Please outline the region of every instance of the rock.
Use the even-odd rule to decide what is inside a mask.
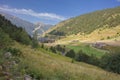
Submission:
[[[12,57],[12,54],[10,52],[6,52],[4,55],[5,59],[6,57],[7,59]]]
[[[25,75],[24,78],[24,80],[32,80],[32,77],[28,75]]]
[[[11,64],[13,65],[17,65],[16,61],[12,61]]]
[[[2,73],[6,76],[10,76],[11,74],[8,72],[4,72]]]

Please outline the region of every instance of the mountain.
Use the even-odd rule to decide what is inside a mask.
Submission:
[[[86,14],[81,15],[76,17],[71,18],[67,20],[63,21],[56,25],[48,31],[47,30],[46,36],[48,36],[54,38],[59,37],[57,36],[61,37],[73,35],[84,35],[82,36],[88,35],[95,31],[96,30],[100,29],[101,28],[102,28],[102,30],[103,30],[107,28],[107,29],[119,26],[120,24],[120,7],[115,7],[117,8],[113,8],[97,11]],[[100,30],[98,30],[100,31],[102,31]]]
[[[46,24],[41,22],[37,22],[36,24],[35,22],[35,29],[33,30],[38,29],[38,35],[40,35],[44,33],[52,27],[54,25],[48,24]]]
[[[32,35],[32,31],[34,28],[34,24],[27,21],[21,19],[12,15],[8,14],[4,12],[0,12],[0,14],[3,14],[1,15],[6,16],[4,17],[12,22],[12,24],[13,24],[17,26],[17,27],[21,27],[25,29],[27,31],[29,35]]]
[[[0,11],[0,13],[2,16],[6,16],[4,17],[12,22],[12,24],[13,24],[17,26],[17,27],[21,27],[25,29],[30,36],[34,35],[33,34],[33,32],[34,28],[38,27],[38,23],[40,25],[41,24],[42,26],[42,30],[41,31],[39,28],[38,33],[38,34],[42,34],[42,31],[43,29],[45,31],[52,27],[54,25],[46,24],[43,23],[39,22],[38,21],[37,25],[30,22],[26,21],[14,16],[7,13],[3,12]]]

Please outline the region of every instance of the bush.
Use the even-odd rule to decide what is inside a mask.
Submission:
[[[9,47],[10,48],[6,48],[5,51],[8,52],[12,52],[10,53],[14,56],[21,56],[22,52],[18,49],[17,48],[13,48]]]
[[[52,46],[51,45],[50,49],[53,53],[57,53],[56,49]]]
[[[32,42],[32,48],[38,48],[39,45],[37,35],[37,31],[35,31],[33,35]]]
[[[90,56],[86,55],[86,53],[84,53],[81,49],[76,55],[75,59],[78,61],[87,62],[88,62],[89,57]]]
[[[72,58],[75,58],[75,54],[74,49],[73,51],[72,49],[68,51],[65,56]]]
[[[75,60],[77,61],[86,62],[86,63],[98,66],[100,62],[98,58],[95,58],[97,57],[93,55],[91,56],[88,55],[81,50],[76,54]]]
[[[107,39],[110,39],[110,36],[107,36]]]
[[[92,55],[90,56],[89,57],[88,63],[96,66],[99,66],[100,62],[100,58],[99,60],[96,56]]]
[[[120,75],[120,53],[112,53],[104,55],[101,59],[101,65],[100,66],[105,69],[112,72],[119,73]]]
[[[11,46],[12,41],[8,35],[0,28],[0,48],[4,48],[9,46],[10,44]]]
[[[66,46],[62,46],[59,45],[55,46],[55,49],[59,52],[63,54],[64,54],[66,50],[65,47]]]
[[[41,48],[44,48],[45,47],[43,43],[41,44]]]

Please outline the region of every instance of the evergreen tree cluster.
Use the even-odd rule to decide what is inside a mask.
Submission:
[[[20,27],[16,27],[18,26],[12,24],[9,20],[5,19],[6,18],[0,15],[0,47],[2,48],[6,46],[10,45],[10,43],[12,43],[14,41],[20,42],[20,43],[28,45],[31,44],[31,38],[30,37],[25,30]]]
[[[101,58],[101,62],[100,67],[101,67],[106,70],[112,72],[120,74],[120,52],[116,53],[110,53],[105,55]]]

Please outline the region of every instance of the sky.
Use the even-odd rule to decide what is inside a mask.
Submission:
[[[72,17],[78,16],[86,13],[92,12],[97,10],[101,10],[109,8],[113,8],[119,6],[120,6],[120,0],[0,0],[0,11],[2,11],[13,15],[18,17],[22,19],[33,23],[40,22],[46,23],[49,24],[56,24],[64,20],[68,19]]]

